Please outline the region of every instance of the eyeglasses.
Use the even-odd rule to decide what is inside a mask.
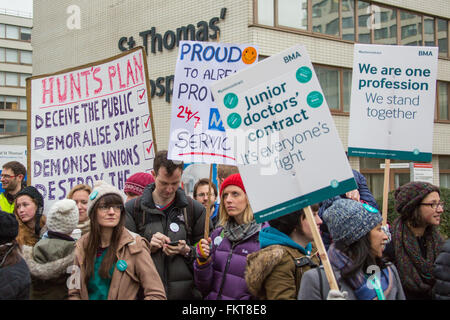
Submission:
[[[211,195],[210,193],[198,193],[197,196],[200,197],[205,197],[206,196],[207,197]]]
[[[444,208],[445,202],[441,201],[437,202],[431,203],[420,203],[420,205],[427,205],[432,206],[430,207],[435,210],[440,206],[443,210]]]
[[[109,212],[111,208],[112,208],[115,213],[120,212],[123,206],[121,205],[102,205],[97,208],[102,212],[105,213]]]
[[[1,174],[0,177],[2,179],[6,179],[8,180],[15,177],[17,176],[15,175]]]

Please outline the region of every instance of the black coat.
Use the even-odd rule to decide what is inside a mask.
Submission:
[[[31,279],[29,270],[27,264],[22,257],[19,262],[15,264],[0,268],[0,300],[28,300],[30,295],[30,291]]]
[[[141,200],[133,199],[126,203],[125,208],[127,213],[125,227],[131,231],[137,233],[145,238],[150,242],[154,233],[159,232],[169,237],[171,241],[186,240],[191,247],[191,254],[188,258],[180,255],[170,256],[166,256],[160,249],[151,255],[165,288],[168,300],[190,300],[201,299],[201,293],[194,287],[193,265],[196,250],[194,246],[204,235],[204,230],[206,211],[203,205],[195,200],[189,199],[180,187],[176,192],[175,200],[171,210],[167,214],[156,208],[152,197],[152,193],[156,187],[154,183],[147,186],[144,190]],[[191,230],[191,236],[189,240],[188,231],[184,220],[184,207],[188,212],[188,224]],[[171,230],[170,226],[173,222],[180,228],[175,230]],[[209,222],[210,234],[212,230],[212,221]],[[192,207],[189,203],[192,200]]]
[[[433,289],[433,293],[434,299],[441,300],[450,300],[450,239],[445,242],[445,243],[442,247],[441,251],[436,260],[434,266],[433,274],[436,279],[436,282]]]

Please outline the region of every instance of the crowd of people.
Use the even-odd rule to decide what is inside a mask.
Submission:
[[[320,231],[339,289],[331,289],[303,208],[260,224],[255,220],[246,189],[237,167],[219,164],[217,186],[204,177],[195,184],[192,199],[180,185],[184,164],[167,159],[167,151],[160,151],[155,155],[153,173],[136,173],[127,179],[123,192],[104,181],[96,181],[93,186],[77,185],[68,193],[67,198],[57,201],[44,213],[44,198],[37,189],[25,184],[26,169],[20,162],[12,161],[2,166],[1,183],[5,190],[0,196],[0,299],[105,300],[297,300],[383,300],[450,299],[450,241],[437,230],[445,207],[438,187],[424,182],[411,182],[401,186],[395,192],[395,209],[400,216],[388,225],[382,226],[382,216],[362,174],[353,170],[358,189],[311,206],[316,225]]]

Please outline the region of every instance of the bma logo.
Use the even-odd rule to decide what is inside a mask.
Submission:
[[[288,63],[294,60],[299,57],[301,57],[301,54],[296,51],[296,52],[290,55],[284,57],[284,62],[287,63]]]
[[[225,132],[225,128],[223,127],[223,123],[220,117],[219,110],[216,108],[211,108],[210,111],[208,126],[209,131],[210,130],[214,130],[221,131]]]
[[[419,50],[419,56],[432,56],[432,51],[427,51]]]

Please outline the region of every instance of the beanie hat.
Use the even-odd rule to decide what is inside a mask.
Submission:
[[[15,197],[16,199],[21,196],[23,195],[27,195],[36,201],[37,203],[38,208],[41,207],[43,208],[44,204],[44,201],[42,196],[36,188],[32,186],[27,186],[17,193]]]
[[[222,196],[222,193],[225,188],[230,185],[234,185],[240,187],[246,194],[246,191],[243,182],[239,173],[237,173],[231,175],[224,180],[220,187],[220,196]]]
[[[425,182],[411,182],[406,184],[405,184],[397,189],[394,194],[395,200],[395,207],[397,212],[401,214],[409,213],[410,212],[419,205],[419,204],[429,193],[433,192],[437,192],[440,194],[439,188],[429,183]]]
[[[14,215],[3,211],[0,211],[0,245],[11,242],[12,241],[17,237],[18,233],[18,223]]]
[[[99,181],[95,181],[93,190],[89,197],[87,211],[88,209],[88,216],[91,218],[92,209],[97,201],[102,197],[105,195],[110,194],[115,194],[119,196],[122,200],[123,202],[123,197],[121,192],[115,187],[113,185],[109,184],[102,180],[97,180]]]
[[[134,174],[127,179],[125,183],[124,192],[127,193],[131,193],[141,196],[146,186],[154,182],[155,181],[152,175],[148,173],[143,172],[139,172]]]
[[[378,210],[370,205],[361,203],[350,199],[338,199],[331,204],[323,213],[323,217],[331,234],[333,241],[343,241],[347,246],[357,241],[363,237],[368,233],[382,221],[382,217]]]
[[[55,232],[66,234],[71,234],[74,229],[76,228],[79,221],[79,213],[78,208],[75,201],[70,199],[63,199],[53,204],[49,211],[47,215],[47,219],[46,223],[49,230]]]

